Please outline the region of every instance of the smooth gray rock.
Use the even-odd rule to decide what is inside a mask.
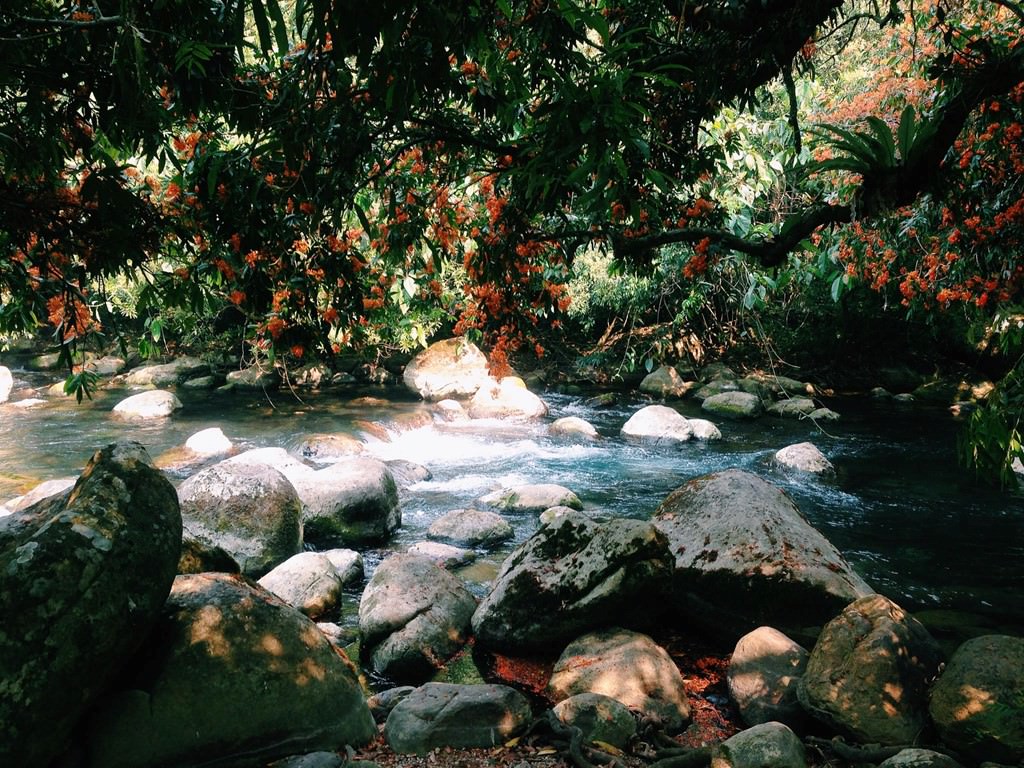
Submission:
[[[395,686],[375,694],[369,698],[367,703],[376,722],[381,723],[385,722],[393,709],[402,700],[416,690],[416,686]]]
[[[835,474],[835,469],[832,464],[812,442],[803,442],[788,446],[776,452],[773,457],[774,462],[781,467],[817,475],[830,476]]]
[[[538,396],[527,389],[520,378],[506,377],[498,381],[490,379],[479,388],[470,401],[467,414],[473,419],[500,419],[525,420],[541,418],[548,413],[547,405]]]
[[[716,635],[734,637],[762,625],[774,626],[792,637],[814,636],[820,627],[854,599],[872,592],[869,586],[859,577],[836,549],[803,518],[793,501],[780,489],[743,470],[728,470],[698,477],[670,493],[655,512],[652,521],[666,535],[675,558],[674,584],[669,597],[686,618]]]
[[[182,357],[165,364],[146,366],[134,369],[127,374],[126,383],[130,386],[153,386],[158,387],[169,386],[180,383],[187,379],[206,374],[209,370],[209,365],[195,357]]]
[[[427,535],[431,539],[461,547],[480,547],[485,548],[495,546],[513,538],[514,532],[510,524],[499,515],[493,512],[471,509],[458,509],[450,512],[436,519],[428,528]]]
[[[6,507],[11,513],[21,511],[43,500],[67,493],[76,483],[78,478],[74,476],[66,476],[45,481],[39,484],[23,495],[7,503]]]
[[[330,561],[344,586],[364,578],[364,563],[363,556],[357,551],[341,548],[326,550],[320,553]]]
[[[840,414],[835,411],[828,408],[817,408],[808,415],[807,418],[815,422],[826,421],[836,421],[840,419]]]
[[[402,459],[393,459],[385,462],[395,481],[398,488],[404,490],[417,483],[431,480],[433,476],[428,468],[415,462]]]
[[[692,431],[692,435],[693,439],[708,441],[718,440],[722,438],[722,434],[719,428],[712,422],[704,419],[694,418],[690,418],[688,422]]]
[[[378,566],[364,591],[359,608],[359,626],[362,637],[362,655],[375,672],[399,683],[418,683],[427,680],[465,644],[476,601],[460,580],[427,558],[405,554],[391,555]]]
[[[682,398],[697,385],[695,381],[685,381],[674,367],[663,365],[643,378],[639,386],[641,392],[665,399],[672,398]]]
[[[417,354],[408,364],[403,373],[403,384],[425,400],[441,401],[450,398],[470,397],[489,380],[487,359],[475,344],[461,338],[453,338],[434,343]]]
[[[942,655],[938,645],[923,626],[894,603],[881,595],[871,595],[852,602],[841,614],[826,625],[812,651],[804,674],[797,687],[800,704],[816,719],[863,742],[896,745],[912,743],[928,728],[928,686],[938,673]]]
[[[90,360],[84,364],[84,369],[102,377],[110,377],[122,373],[127,367],[126,361],[122,358],[116,356],[108,355],[96,359]]]
[[[72,494],[65,493],[45,499],[19,512],[0,518],[0,766],[45,767],[63,749],[77,720],[112,682],[156,621],[173,582],[181,545],[181,521],[174,487],[155,469],[140,445],[122,443],[99,450],[89,461]]]
[[[266,465],[235,464],[227,460],[197,473],[183,482],[178,490],[185,530],[188,536],[209,547],[220,547],[236,561],[247,576],[258,578],[302,549],[301,503],[294,487],[280,472]]]
[[[181,402],[173,393],[163,390],[151,390],[127,397],[115,405],[112,411],[114,415],[130,419],[152,419],[168,417],[175,411],[183,407]]]
[[[0,366],[0,403],[6,403],[13,388],[13,377],[10,370],[4,366]]]
[[[276,369],[268,369],[261,366],[252,366],[244,369],[229,371],[226,375],[226,384],[236,389],[249,390],[256,390],[275,389],[280,383],[280,376]]]
[[[260,585],[306,615],[314,619],[337,612],[341,605],[343,584],[331,560],[322,554],[311,552],[300,552],[278,565],[257,581]]]
[[[739,382],[734,379],[727,379],[717,378],[709,381],[694,391],[693,398],[701,402],[710,397],[724,393],[741,391]]]
[[[689,440],[692,436],[692,429],[688,420],[674,409],[664,405],[651,405],[643,408],[633,414],[621,428],[620,433],[624,437],[648,443],[671,446]]]
[[[518,652],[546,649],[571,641],[580,634],[607,624],[610,616],[623,623],[647,616],[671,573],[672,556],[665,537],[646,521],[615,519],[598,525],[580,512],[570,512],[544,522],[534,535],[509,555],[473,618],[473,628],[479,645]]]
[[[353,669],[308,618],[265,591],[236,576],[221,574],[178,576],[158,624],[134,660],[128,660],[119,686],[95,709],[83,728],[87,768],[136,768],[140,766],[257,765],[302,751],[339,750],[345,745],[362,746],[375,736],[376,728]]]
[[[423,755],[437,748],[488,748],[503,744],[526,729],[532,719],[529,702],[520,692],[503,685],[459,685],[440,683],[427,683],[411,693],[396,705],[387,718],[384,733],[388,745],[397,753]]]
[[[702,409],[710,413],[733,419],[749,419],[756,418],[763,413],[763,405],[761,399],[756,395],[744,392],[725,392],[705,398],[702,404]]]
[[[943,742],[972,760],[1011,764],[1024,760],[1024,638],[1004,635],[987,635],[968,640],[956,650],[932,691],[929,710]]]
[[[878,768],[962,768],[961,764],[947,755],[927,749],[909,748],[903,750],[879,764]]]
[[[233,445],[220,428],[214,427],[196,432],[186,440],[185,448],[201,456],[213,456],[225,454],[232,450]]]
[[[767,412],[772,415],[788,418],[801,418],[807,416],[819,408],[810,397],[796,396],[777,401],[768,406]]]
[[[797,698],[797,684],[806,667],[809,654],[804,648],[777,630],[765,626],[754,630],[739,639],[732,654],[727,672],[728,690],[744,722],[749,726],[774,721],[782,722],[792,728],[801,729],[807,718]]]
[[[712,755],[711,768],[806,768],[806,759],[803,744],[797,736],[783,723],[769,722],[754,726],[733,736],[715,748]]]
[[[629,743],[636,735],[636,721],[628,708],[617,700],[604,694],[585,692],[562,700],[553,707],[554,714],[563,724],[581,729],[583,741],[591,743],[600,742],[625,750]]]
[[[553,506],[565,506],[578,510],[583,509],[583,504],[576,494],[563,486],[555,484],[532,484],[496,491],[481,498],[480,503],[505,511],[517,513],[540,512]]]
[[[656,720],[670,733],[680,732],[690,718],[690,708],[682,678],[670,655],[647,635],[614,627],[579,637],[567,646],[556,663],[546,690],[547,696],[556,702],[583,693],[595,693],[607,696],[630,708]]]
[[[362,453],[364,449],[363,443],[350,435],[339,433],[319,433],[306,436],[296,446],[295,451],[304,459],[320,463],[332,462],[344,458]]]
[[[597,440],[601,437],[595,427],[589,422],[582,418],[569,416],[560,418],[551,423],[548,428],[550,435],[564,437],[579,437],[588,440]]]
[[[435,541],[422,541],[412,544],[408,549],[408,553],[426,558],[443,568],[449,569],[468,564],[476,559],[476,555],[474,551]]]

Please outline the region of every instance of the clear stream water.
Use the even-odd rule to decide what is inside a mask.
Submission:
[[[369,454],[384,459],[406,459],[425,465],[434,476],[402,492],[403,526],[384,549],[364,552],[369,571],[390,551],[400,551],[422,538],[431,521],[454,508],[467,507],[490,490],[530,482],[557,482],[575,491],[593,516],[648,517],[670,491],[694,476],[731,467],[743,468],[787,489],[806,517],[834,543],[874,588],[912,611],[951,611],[957,622],[999,631],[1024,632],[1024,493],[979,489],[956,467],[955,454],[956,424],[943,408],[902,407],[865,400],[834,400],[826,403],[843,415],[820,430],[810,422],[765,417],[753,422],[719,422],[725,439],[711,443],[689,442],[678,449],[648,448],[618,438],[619,427],[646,401],[625,398],[613,408],[590,407],[584,398],[542,393],[551,410],[547,421],[524,426],[482,421],[463,425],[438,422],[412,430],[391,429],[386,440],[370,435],[360,421],[392,425],[397,416],[430,408],[398,390],[291,395],[178,391],[185,408],[169,419],[130,425],[111,416],[111,408],[130,392],[114,388],[100,391],[90,403],[58,398],[29,409],[0,405],[0,499],[11,498],[45,479],[77,473],[97,447],[128,437],[145,445],[153,457],[178,446],[198,430],[218,426],[241,448],[275,446],[293,449],[306,434],[341,431],[364,439]],[[812,440],[837,466],[837,479],[825,481],[773,469],[769,457],[779,447],[806,440]],[[477,594],[483,594],[504,555],[536,529],[535,515],[511,516],[517,541],[460,572]],[[593,422],[605,439],[593,444],[550,438],[545,423],[568,414]],[[15,400],[27,396],[26,387],[46,387],[55,376],[15,370]],[[352,405],[357,393],[388,399],[388,405]],[[698,404],[685,402],[676,406],[686,416],[700,416]]]

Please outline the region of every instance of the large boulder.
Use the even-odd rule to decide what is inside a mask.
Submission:
[[[714,748],[710,768],[805,768],[806,762],[804,747],[801,741],[786,725],[776,722],[768,722],[755,726],[736,734]]]
[[[519,378],[506,377],[498,381],[491,378],[479,388],[470,401],[467,414],[474,419],[534,419],[544,417],[548,411],[547,405],[536,395],[528,390]]]
[[[817,634],[807,626],[820,627],[853,600],[872,591],[832,545],[803,518],[793,501],[780,489],[747,472],[733,469],[702,476],[673,491],[654,512],[653,523],[667,536],[676,562],[671,597],[688,619],[719,635],[734,637],[762,625],[775,626],[787,634],[800,637]]]
[[[428,683],[407,694],[392,710],[385,723],[384,735],[388,745],[397,753],[424,755],[438,748],[489,748],[502,745],[528,728],[532,718],[529,702],[523,694],[507,686],[488,684],[460,685],[441,683]]]
[[[450,398],[470,397],[489,380],[487,359],[475,344],[460,338],[453,338],[434,343],[417,354],[407,365],[402,376],[405,386],[426,400],[438,401]]]
[[[173,393],[163,390],[150,390],[126,398],[115,405],[112,412],[117,416],[130,419],[150,419],[163,418],[169,416],[175,411],[183,407],[181,402]]]
[[[967,641],[957,649],[932,691],[930,713],[943,742],[974,760],[1013,764],[1024,760],[1024,638],[1001,635],[987,635]]]
[[[71,493],[62,493],[0,519],[0,765],[24,768],[46,767],[65,744],[78,717],[112,681],[152,627],[166,599],[175,575],[181,543],[181,522],[175,489],[153,466],[141,445],[128,443],[108,447],[94,454]]]
[[[379,460],[363,457],[352,457],[337,462],[317,471],[302,469],[285,473],[294,485],[302,502],[305,541],[320,547],[366,545],[384,542],[401,524],[401,512],[396,483],[388,466]]]
[[[681,398],[697,385],[695,381],[685,381],[675,367],[664,365],[644,377],[639,386],[641,392],[665,399],[670,398]]]
[[[323,554],[312,552],[300,552],[274,568],[258,580],[259,585],[311,618],[317,618],[337,611],[341,604],[343,583],[332,561]]]
[[[702,402],[702,409],[713,414],[732,419],[749,419],[756,418],[762,414],[764,409],[761,399],[756,395],[740,391],[734,392],[725,392],[707,397]]]
[[[9,398],[11,391],[13,388],[13,377],[10,370],[4,366],[0,366],[0,403],[5,403]]]
[[[481,498],[480,503],[508,512],[520,513],[531,512],[541,512],[551,507],[562,506],[577,510],[583,509],[583,504],[576,494],[563,486],[555,484],[530,484],[493,492]]]
[[[687,441],[692,437],[692,429],[687,419],[674,409],[667,406],[651,405],[643,408],[633,414],[621,428],[622,436],[644,442],[665,445],[672,445]]]
[[[466,640],[476,601],[460,580],[425,557],[399,554],[388,557],[378,567],[364,590],[359,609],[359,626],[362,638],[362,654],[375,672],[399,683],[418,683],[429,679],[447,659],[459,651]]]
[[[247,576],[258,578],[302,549],[301,503],[295,489],[283,474],[269,466],[232,463],[228,460],[201,471],[184,481],[178,490],[185,531],[192,538],[208,547],[220,547],[236,561]]]
[[[740,638],[732,654],[727,672],[727,684],[729,692],[744,722],[751,726],[773,721],[781,722],[793,728],[801,728],[807,718],[797,698],[798,683],[806,668],[808,653],[804,648],[774,628],[760,627]]]
[[[98,705],[82,730],[87,768],[127,768],[196,765],[262,765],[275,758],[318,749],[337,750],[347,744],[358,746],[367,743],[377,732],[352,665],[334,649],[312,621],[293,608],[237,576],[208,573],[178,577],[158,623],[135,659],[128,661],[121,684]]]
[[[206,374],[209,370],[209,365],[199,359],[191,357],[182,357],[168,363],[141,367],[129,372],[126,378],[126,383],[130,386],[150,386],[161,387],[177,384],[187,379]]]
[[[506,559],[488,594],[473,616],[473,628],[479,644],[501,649],[521,651],[538,650],[568,642],[581,633],[606,625],[610,616],[623,623],[647,615],[658,591],[671,573],[672,556],[667,547],[667,540],[648,522],[619,519],[597,524],[579,512],[568,511],[544,521],[536,533]]]
[[[567,646],[555,664],[546,692],[550,699],[557,702],[582,693],[602,694],[618,701],[625,706],[657,721],[669,732],[680,732],[690,718],[690,709],[682,676],[669,654],[646,635],[618,628],[612,628],[581,636]]]
[[[457,546],[472,547],[492,547],[513,538],[514,532],[510,524],[499,515],[493,512],[470,509],[459,509],[447,513],[434,521],[427,530],[428,538]]]
[[[798,689],[799,702],[813,717],[861,741],[891,745],[913,743],[928,727],[928,686],[938,673],[942,655],[938,645],[923,626],[891,601],[880,595],[870,595],[852,602],[841,614],[826,625],[812,651]]]

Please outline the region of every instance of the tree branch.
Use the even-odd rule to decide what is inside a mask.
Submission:
[[[25,17],[18,18],[15,22],[34,27],[56,27],[72,29],[85,29],[99,27],[116,26],[125,23],[124,16],[102,16],[87,20],[66,19],[48,19]]]

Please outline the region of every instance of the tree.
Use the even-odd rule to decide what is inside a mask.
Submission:
[[[564,286],[573,257],[583,245],[609,247],[618,261],[642,270],[669,243],[691,248],[690,274],[700,274],[725,254],[742,254],[765,266],[777,266],[801,250],[851,248],[843,265],[872,280],[875,233],[906,219],[908,205],[926,217],[951,190],[986,205],[1002,245],[982,248],[986,259],[1013,258],[1010,276],[984,292],[1010,306],[1020,297],[1015,248],[1014,177],[988,174],[990,156],[1012,169],[1024,50],[1019,44],[1023,12],[1012,0],[985,0],[905,6],[831,0],[682,2],[635,0],[474,0],[459,4],[386,0],[372,5],[323,0],[99,1],[92,4],[14,0],[0,12],[0,207],[0,242],[10,255],[0,270],[0,329],[31,329],[46,317],[69,342],[107,322],[105,282],[125,273],[143,281],[136,310],[158,333],[167,307],[183,306],[193,313],[229,305],[246,320],[253,351],[299,357],[384,340],[415,346],[442,327],[488,334],[495,362],[529,337],[533,323],[555,323],[569,301]],[[815,166],[806,163],[794,79],[814,67],[814,45],[827,45],[864,23],[894,29],[905,23],[929,44],[913,60],[929,73],[929,96],[902,116],[828,130],[840,155]],[[780,175],[801,206],[755,229],[730,228],[714,179],[734,137],[709,132],[707,125],[725,106],[752,107],[765,86],[778,80],[789,95],[794,149]],[[921,270],[901,279],[930,312],[951,294],[920,290]],[[1003,107],[996,133],[980,126],[995,102]],[[977,129],[980,145],[963,167],[963,141]]]

